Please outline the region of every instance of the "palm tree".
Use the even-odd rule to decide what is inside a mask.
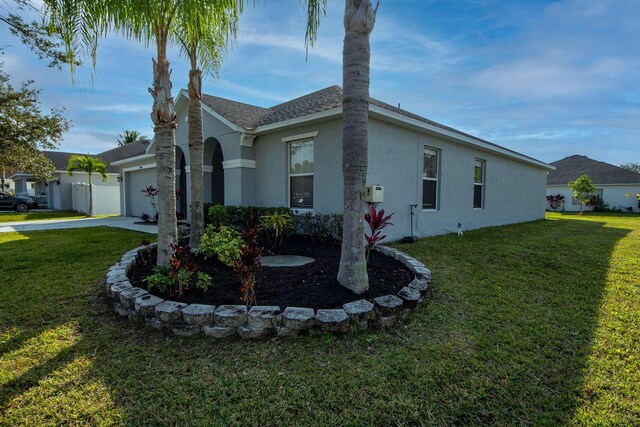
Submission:
[[[137,131],[123,130],[123,132],[119,134],[117,139],[118,145],[119,146],[124,146],[131,143],[135,142],[140,139],[141,139],[142,135]]]
[[[343,160],[344,200],[343,236],[338,277],[338,282],[359,295],[368,289],[368,278],[366,266],[364,232],[365,189],[368,163],[368,124],[370,61],[370,34],[374,26],[378,5],[374,8],[369,0],[346,0],[344,20],[345,34],[343,50]]]
[[[88,52],[94,65],[96,60],[98,39],[105,36],[113,30],[146,43],[155,42],[157,58],[153,60],[153,87],[149,89],[153,99],[151,118],[154,124],[154,138],[157,162],[158,212],[158,248],[157,265],[162,266],[168,264],[170,257],[170,245],[177,240],[175,177],[175,139],[176,117],[173,98],[171,92],[170,68],[167,58],[167,45],[178,13],[180,20],[191,24],[199,22],[201,12],[212,4],[222,12],[230,9],[231,0],[162,0],[158,1],[138,0],[95,0],[88,2],[81,0],[44,0],[45,7],[44,14],[55,31],[59,33],[69,56],[71,71],[82,52]],[[325,12],[327,0],[308,0],[307,45],[312,45],[316,35],[320,14]]]
[[[203,192],[203,142],[204,138],[201,102],[202,96],[202,71],[197,64],[200,63],[203,69],[215,77],[221,65],[221,57],[229,38],[236,35],[238,16],[243,6],[242,1],[229,0],[223,13],[212,5],[208,5],[207,9],[198,14],[190,13],[180,18],[197,17],[196,22],[190,22],[180,19],[174,34],[181,48],[181,53],[188,58],[190,64],[188,88],[189,99],[188,120],[188,141],[190,164],[190,182],[191,198],[190,202],[191,220],[190,238],[189,247],[198,248],[204,229]]]
[[[157,164],[158,212],[158,248],[157,265],[162,266],[168,264],[171,252],[170,245],[177,240],[175,174],[175,138],[176,118],[174,102],[171,92],[170,68],[167,56],[167,46],[174,21],[181,5],[206,5],[208,0],[164,0],[158,1],[136,0],[98,0],[87,2],[80,0],[45,0],[45,15],[49,18],[52,28],[59,32],[71,59],[83,51],[88,52],[95,65],[98,39],[107,35],[110,31],[115,30],[128,37],[137,39],[145,43],[155,42],[156,50],[156,58],[152,59],[153,73],[153,86],[149,90],[153,100],[151,118],[154,125],[154,138]],[[183,7],[184,13],[198,9]]]
[[[74,155],[70,156],[67,168],[67,173],[72,176],[74,171],[80,171],[88,174],[89,194],[89,202],[88,215],[90,218],[93,214],[92,176],[94,173],[101,174],[103,182],[107,180],[107,166],[101,159],[90,155],[82,156],[84,155]]]

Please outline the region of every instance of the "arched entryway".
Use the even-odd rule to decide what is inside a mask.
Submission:
[[[176,170],[176,205],[178,217],[181,219],[185,219],[187,214],[187,185],[186,162],[184,154],[181,148],[176,147],[176,164],[178,167]]]
[[[222,149],[220,143],[214,138],[208,138],[205,142],[204,158],[205,170],[204,168],[205,192],[205,201],[212,203],[224,205],[225,201],[224,192],[224,173],[223,164],[224,158]],[[209,186],[208,191],[205,189]]]

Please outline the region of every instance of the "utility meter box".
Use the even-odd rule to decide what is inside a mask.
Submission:
[[[372,186],[368,186],[366,190],[365,201],[369,203],[382,203],[384,200],[384,190],[383,186],[379,185]]]

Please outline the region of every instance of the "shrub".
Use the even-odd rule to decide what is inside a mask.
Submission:
[[[280,207],[233,206],[226,206],[210,204],[205,204],[204,207],[207,213],[206,220],[206,224],[219,224],[221,219],[223,220],[225,225],[229,225],[242,230],[246,230],[250,228],[256,228],[260,221],[260,216],[285,213],[292,214],[290,208]],[[213,212],[211,209],[215,206]]]
[[[395,214],[395,212],[386,216],[383,208],[378,212],[375,204],[369,204],[369,211],[364,214],[364,217],[371,231],[371,235],[365,234],[365,238],[367,242],[366,255],[366,260],[368,262],[371,249],[379,242],[386,238],[386,235],[381,235],[381,230],[392,224],[390,221],[391,217]]]
[[[216,204],[210,206],[207,212],[208,218],[208,222],[217,228],[221,227],[225,225],[229,222],[229,215],[225,206]]]
[[[565,198],[563,195],[559,194],[555,195],[550,195],[546,196],[546,198],[551,209],[556,210],[561,207],[564,202]]]
[[[235,261],[239,258],[243,244],[242,235],[237,231],[231,227],[225,225],[218,228],[211,224],[207,226],[200,243],[197,249],[197,253],[207,258],[211,258],[215,255],[221,262],[231,267]]]
[[[211,283],[211,277],[204,273],[197,271],[198,267],[196,263],[190,259],[190,250],[188,245],[183,245],[171,244],[170,246],[173,251],[171,256],[169,265],[156,267],[153,274],[147,277],[148,289],[156,288],[160,291],[172,295],[177,294],[180,298],[185,290],[189,289],[194,278],[195,278],[195,287],[206,291],[209,287]]]
[[[315,241],[337,240],[341,240],[342,234],[343,214],[323,214],[312,212],[306,212],[305,214],[294,215],[295,231],[307,235]]]
[[[278,245],[282,243],[283,237],[293,231],[293,217],[288,213],[281,213],[275,212],[271,214],[263,215],[260,218],[260,229],[265,232],[268,242],[273,238],[273,244]]]
[[[150,221],[150,217],[147,213],[143,213],[140,217],[141,221],[145,223],[151,222]]]
[[[157,197],[158,191],[154,186],[150,185],[140,191],[144,193],[145,197],[148,197],[154,213],[154,217],[157,219],[158,214],[157,207]]]
[[[255,293],[255,275],[261,269],[260,259],[264,251],[263,247],[258,246],[257,239],[259,232],[256,228],[250,228],[242,234],[243,244],[239,258],[233,264],[233,271],[240,280],[242,284],[241,289],[243,302],[248,306],[254,305],[256,300]]]

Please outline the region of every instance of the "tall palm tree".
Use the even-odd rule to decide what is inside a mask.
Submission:
[[[135,142],[143,136],[137,131],[135,130],[132,131],[128,130],[123,130],[123,132],[119,134],[117,139],[118,145],[119,146],[124,146],[131,143]]]
[[[153,99],[151,118],[154,124],[154,139],[157,162],[158,212],[158,250],[157,265],[167,265],[170,258],[170,245],[177,240],[175,178],[175,139],[176,117],[173,98],[171,92],[170,68],[167,58],[167,47],[176,15],[182,13],[181,20],[191,23],[198,22],[197,14],[211,4],[224,10],[228,9],[229,1],[193,0],[93,0],[89,2],[81,0],[44,0],[45,8],[44,13],[52,29],[59,33],[68,53],[72,72],[77,59],[86,51],[95,65],[98,40],[113,30],[119,31],[127,37],[134,38],[146,43],[155,42],[157,58],[153,60],[153,87],[149,89]],[[313,45],[321,13],[325,12],[327,0],[307,0],[308,11],[306,43]]]
[[[365,190],[368,162],[368,123],[370,68],[370,35],[374,26],[378,4],[374,9],[370,0],[346,0],[344,20],[345,35],[343,50],[343,157],[344,203],[343,236],[338,277],[338,282],[359,295],[368,289],[368,279],[365,255],[364,226]]]
[[[243,6],[242,1],[230,0],[224,4],[223,11],[211,4],[207,5],[207,9],[197,13],[181,14],[174,35],[181,48],[181,53],[188,58],[190,65],[188,87],[189,100],[188,119],[188,141],[190,165],[190,208],[191,214],[190,247],[194,248],[198,247],[204,230],[203,191],[203,142],[204,138],[201,102],[202,96],[202,71],[198,65],[215,77],[221,65],[221,57],[229,38],[236,36],[238,16]],[[195,22],[185,20],[193,17],[197,18]]]
[[[83,52],[88,52],[95,65],[98,39],[107,35],[110,31],[115,30],[130,38],[134,38],[146,43],[155,42],[156,50],[156,58],[152,59],[153,73],[153,85],[149,90],[153,100],[151,119],[154,124],[154,139],[157,163],[158,213],[158,248],[157,265],[162,266],[168,264],[171,252],[170,245],[177,240],[175,174],[175,139],[176,117],[173,98],[171,92],[170,68],[167,56],[167,47],[170,34],[178,9],[185,4],[206,4],[208,0],[161,0],[157,1],[137,0],[96,0],[89,2],[78,0],[45,0],[45,14],[50,20],[52,25],[60,34],[72,60]]]
[[[89,202],[88,215],[89,217],[93,216],[93,211],[92,178],[93,174],[96,173],[101,175],[103,181],[107,181],[107,166],[101,159],[90,155],[74,155],[70,156],[67,168],[67,173],[72,176],[74,171],[80,171],[88,174],[89,194]]]

